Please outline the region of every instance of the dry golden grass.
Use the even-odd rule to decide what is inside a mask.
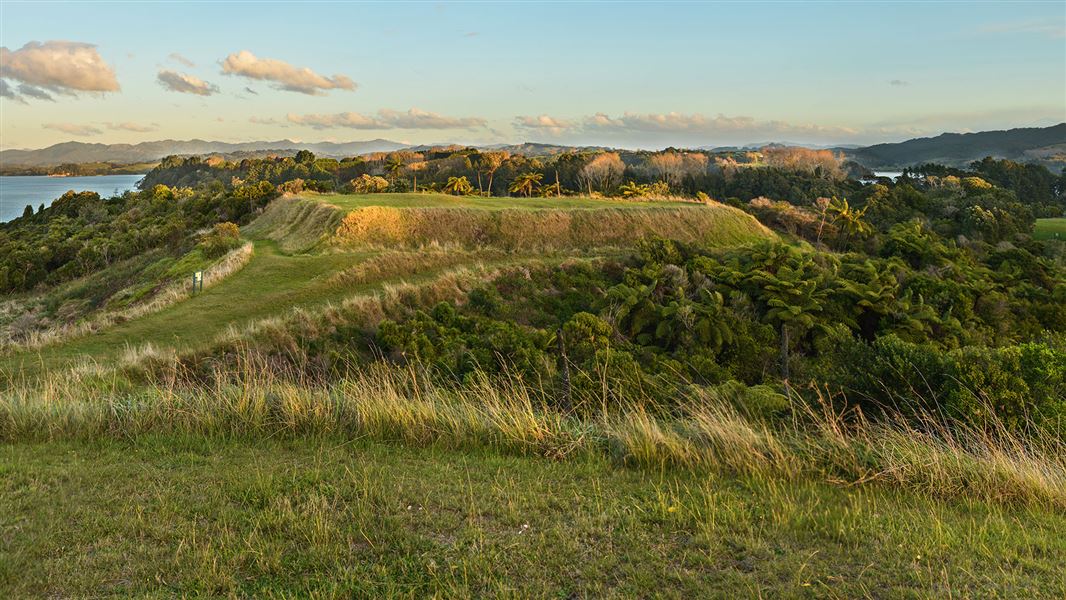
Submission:
[[[453,245],[469,249],[489,247],[507,250],[537,251],[629,246],[645,236],[668,236],[673,239],[710,245],[733,245],[774,235],[749,215],[724,205],[694,204],[690,207],[599,208],[577,210],[555,209],[508,209],[493,210],[439,207],[401,208],[377,206],[359,208],[347,214],[336,229],[333,243],[345,247],[362,247],[417,248],[432,244]]]
[[[793,420],[772,425],[753,422],[714,397],[698,395],[671,412],[644,400],[611,407],[604,398],[583,403],[602,407],[591,412],[566,413],[555,408],[550,387],[513,378],[476,377],[462,386],[438,384],[418,368],[375,364],[354,370],[330,385],[302,380],[298,372],[280,371],[265,357],[248,352],[232,370],[216,373],[210,385],[184,386],[179,373],[146,386],[132,386],[106,369],[88,366],[34,386],[14,386],[0,400],[0,439],[5,442],[135,436],[148,433],[257,436],[340,435],[459,447],[482,447],[559,459],[575,453],[607,454],[624,464],[750,474],[786,479],[807,478],[843,486],[888,485],[934,497],[972,498],[1001,503],[1043,505],[1066,511],[1066,453],[1061,442],[1034,434],[1026,438],[1003,430],[981,431],[959,426],[919,429],[899,418],[875,423],[843,417],[818,405],[797,411]]]

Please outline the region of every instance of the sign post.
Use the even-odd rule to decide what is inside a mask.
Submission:
[[[202,292],[203,286],[203,271],[197,271],[193,273],[193,286],[192,290],[194,294],[198,292]]]

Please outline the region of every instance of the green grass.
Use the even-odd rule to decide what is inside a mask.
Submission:
[[[425,281],[448,270],[428,262],[423,268],[416,266],[409,272],[382,275],[379,279],[349,285],[338,285],[335,275],[383,254],[377,251],[289,255],[280,251],[277,243],[269,240],[255,241],[255,255],[248,265],[230,277],[196,295],[157,312],[113,326],[103,331],[57,344],[0,357],[0,368],[18,377],[30,377],[69,366],[86,357],[102,364],[112,364],[127,348],[151,345],[158,349],[192,350],[210,342],[230,326],[240,327],[268,317],[285,315],[299,308],[312,309],[356,295],[380,291],[388,284]],[[486,264],[507,264],[535,259],[518,255],[487,260]],[[476,255],[470,255],[471,265],[479,260]]]
[[[1055,239],[1066,240],[1066,218],[1048,218],[1044,219],[1037,219],[1035,226],[1033,237],[1036,239]]]
[[[302,196],[302,198],[328,203],[343,209],[350,210],[372,206],[383,206],[397,208],[476,208],[492,210],[507,209],[568,209],[637,208],[659,207],[698,206],[698,204],[672,201],[653,202],[633,200],[603,199],[576,197],[540,198],[457,196],[435,193],[388,193],[384,194],[328,194],[324,195],[312,194]]]
[[[561,462],[475,451],[458,452],[435,447],[418,448],[339,438],[254,441],[150,436],[128,441],[24,443],[0,445],[0,593],[6,597],[425,597],[881,597],[1061,598],[1066,592],[1066,516],[1044,509],[1007,509],[974,501],[940,501],[882,488],[840,488],[812,482],[617,468],[593,457]]]
[[[151,345],[159,349],[191,350],[209,343],[230,326],[240,327],[264,318],[287,314],[298,308],[311,309],[355,295],[379,291],[389,283],[418,282],[446,270],[430,263],[411,266],[408,272],[394,274],[380,269],[376,278],[353,285],[339,285],[335,276],[389,251],[389,246],[333,248],[327,243],[345,214],[322,201],[344,199],[348,207],[385,199],[398,205],[423,203],[443,205],[460,201],[484,206],[494,203],[520,204],[524,199],[481,199],[419,194],[390,194],[365,196],[314,196],[315,201],[280,199],[243,233],[255,241],[255,255],[243,269],[202,293],[154,313],[130,320],[93,334],[37,349],[0,357],[0,368],[17,378],[65,367],[87,358],[106,364],[114,361],[129,347]],[[505,257],[490,251],[488,263],[505,264],[541,258],[529,249],[519,249]],[[565,199],[552,204],[594,205],[600,207],[623,205],[649,206],[645,203],[622,203],[593,200]],[[481,261],[477,252],[467,253],[471,264]],[[193,268],[187,259],[178,263]]]

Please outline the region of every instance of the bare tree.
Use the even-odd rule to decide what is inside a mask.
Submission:
[[[580,169],[579,176],[586,185],[590,196],[594,186],[603,193],[607,193],[616,182],[620,181],[625,169],[625,165],[619,155],[613,152],[606,152],[596,156]]]

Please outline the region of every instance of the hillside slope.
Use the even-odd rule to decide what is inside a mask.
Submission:
[[[341,143],[328,142],[310,143],[285,140],[232,143],[194,139],[190,140],[165,140],[144,142],[135,144],[110,144],[75,142],[64,142],[40,149],[27,150],[13,149],[0,151],[0,164],[7,166],[49,166],[70,163],[88,163],[101,162],[130,163],[153,162],[170,155],[199,155],[220,153],[279,151],[292,154],[303,148],[324,156],[343,157],[373,152],[399,150],[406,145],[382,139]]]
[[[312,311],[357,296],[370,297],[398,284],[428,283],[456,272],[472,272],[562,260],[575,256],[591,258],[624,252],[644,236],[669,233],[673,238],[715,245],[734,245],[774,236],[747,213],[722,205],[674,203],[663,205],[571,199],[557,204],[568,208],[530,208],[517,199],[457,199],[450,196],[426,194],[381,194],[368,196],[320,195],[278,198],[242,233],[254,243],[254,254],[245,268],[201,293],[153,313],[120,322],[98,332],[34,350],[0,356],[0,369],[11,378],[62,368],[87,360],[105,364],[150,347],[154,351],[194,351],[234,328],[240,329],[262,320],[288,315],[299,309]]]
[[[935,137],[913,139],[904,142],[879,144],[856,149],[844,150],[847,157],[871,169],[890,169],[907,167],[922,163],[934,163],[960,167],[988,156],[1026,162],[1040,162],[1054,171],[1056,165],[1060,168],[1066,164],[1066,122],[1054,126],[1042,128],[1021,128],[999,131],[991,131],[972,133],[945,133]]]

